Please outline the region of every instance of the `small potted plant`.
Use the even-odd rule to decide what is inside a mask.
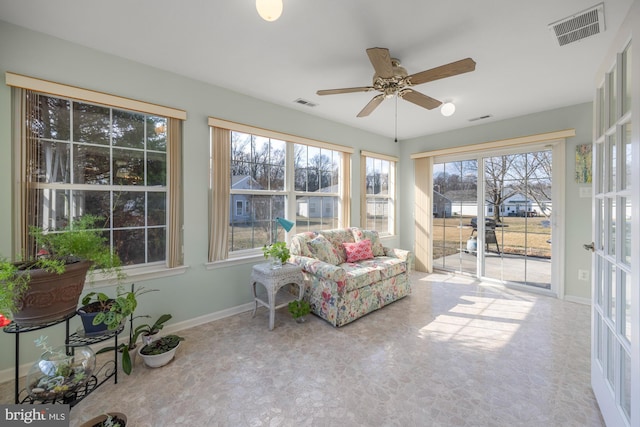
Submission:
[[[262,247],[263,253],[265,258],[270,259],[272,263],[272,268],[276,269],[281,267],[290,257],[290,252],[285,242],[275,242],[270,245],[266,245]]]
[[[140,335],[145,346],[146,345],[149,344],[155,340],[159,331],[163,329],[165,323],[172,318],[172,314],[163,314],[151,325],[147,324],[143,324],[136,327],[134,333],[133,338],[134,344]]]
[[[142,358],[146,366],[153,368],[164,366],[174,358],[175,353],[181,342],[184,338],[173,334],[161,337],[154,341],[140,348],[138,353]]]
[[[121,326],[127,317],[134,313],[137,306],[137,297],[145,293],[155,291],[154,289],[148,289],[141,287],[136,290],[132,287],[131,291],[125,291],[123,286],[118,286],[115,298],[111,298],[107,294],[100,292],[89,292],[82,300],[82,306],[78,311],[83,323],[86,335],[97,335],[103,333],[107,330],[111,331],[116,330]]]
[[[305,316],[310,313],[310,306],[308,302],[304,300],[294,300],[288,303],[288,310],[297,323],[303,323],[305,320]]]
[[[80,427],[126,427],[127,423],[127,418],[125,414],[118,412],[109,412],[109,413],[100,415],[80,425]]]
[[[11,319],[20,327],[38,326],[63,319],[75,312],[79,298],[83,290],[87,273],[91,274],[96,269],[100,269],[120,280],[124,278],[119,257],[112,251],[103,235],[99,224],[102,218],[86,214],[60,230],[45,230],[35,227],[30,228],[30,235],[34,238],[38,252],[37,256],[17,262],[0,259],[0,314]]]
[[[117,348],[118,351],[121,355],[121,366],[124,373],[130,375],[133,369],[135,352],[134,351],[137,347],[137,343],[138,337],[142,337],[143,344],[146,345],[154,341],[159,331],[163,328],[165,323],[173,317],[169,314],[162,314],[152,325],[146,324],[140,325],[134,329],[131,326],[129,332],[129,342],[119,344]],[[115,347],[114,346],[111,346],[100,349],[97,354],[114,351]],[[151,317],[145,315],[134,317]],[[131,325],[133,324],[134,316],[131,319]]]

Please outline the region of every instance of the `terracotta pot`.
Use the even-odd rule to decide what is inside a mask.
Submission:
[[[90,420],[80,425],[80,427],[89,427],[100,426],[102,422],[106,420],[108,415],[114,418],[117,418],[122,421],[122,427],[125,427],[127,422],[127,418],[125,414],[118,412],[109,412],[106,414],[102,414],[93,418]]]
[[[79,298],[83,290],[87,272],[92,263],[88,261],[79,261],[66,266],[66,270],[63,274],[49,273],[43,270],[30,270],[30,280],[28,290],[16,304],[17,308],[16,312],[12,313],[14,322],[21,327],[38,326],[63,319],[67,316],[72,315],[76,310]]]

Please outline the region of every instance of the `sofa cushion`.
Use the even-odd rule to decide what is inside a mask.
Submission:
[[[308,245],[308,241],[313,239],[316,237],[316,233],[312,232],[303,232],[295,235],[291,238],[290,251],[292,255],[296,255],[308,257],[312,257],[311,251],[309,249]]]
[[[374,256],[385,256],[384,248],[379,238],[378,232],[374,230],[365,230],[358,228],[354,227],[351,229],[353,235],[356,242],[362,241],[367,239],[371,241],[372,251]]]
[[[347,292],[367,286],[377,282],[381,280],[381,271],[374,266],[365,265],[361,262],[359,263],[344,263],[340,265],[344,270],[346,274],[345,287]]]
[[[340,258],[336,250],[333,246],[330,241],[325,238],[322,233],[313,239],[308,241],[307,244],[312,257],[333,265],[337,265],[340,264]]]
[[[329,240],[335,249],[338,254],[339,258],[339,264],[346,262],[346,255],[342,244],[346,242],[355,242],[355,240],[352,231],[348,227],[343,229],[325,230],[320,233]]]
[[[371,241],[367,239],[361,241],[352,243],[346,242],[342,244],[345,250],[346,258],[346,262],[349,263],[358,262],[356,261],[372,259],[373,255],[371,245]]]
[[[407,271],[407,263],[405,260],[397,258],[384,256],[385,257],[376,257],[372,259],[360,261],[359,264],[366,267],[374,268],[380,271],[381,278],[384,279],[396,276]]]

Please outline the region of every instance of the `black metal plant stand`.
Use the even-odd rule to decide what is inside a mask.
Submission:
[[[58,403],[69,404],[71,408],[109,379],[113,377],[116,384],[118,371],[118,335],[124,330],[124,325],[113,331],[107,331],[103,334],[95,336],[84,336],[78,332],[70,334],[69,320],[77,314],[73,313],[62,319],[33,327],[21,327],[13,322],[2,329],[6,333],[11,333],[15,335],[15,404],[25,403],[30,404],[39,403]],[[21,333],[34,331],[50,327],[65,322],[65,344],[68,352],[73,352],[74,347],[85,346],[102,342],[114,338],[114,355],[113,360],[107,362],[97,369],[88,381],[77,389],[51,400],[36,400],[27,393],[26,388],[19,390],[19,357],[20,337]]]

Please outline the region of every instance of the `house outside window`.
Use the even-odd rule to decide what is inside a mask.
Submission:
[[[361,224],[368,229],[378,231],[380,235],[391,235],[395,234],[395,198],[396,190],[395,185],[396,179],[395,179],[397,159],[393,157],[369,152],[363,152],[362,155],[364,192],[362,192],[364,201],[364,206],[362,207],[363,217]]]
[[[282,241],[288,240],[285,231],[276,225],[275,218],[282,217],[293,221],[296,225],[292,232],[329,229],[349,226],[350,207],[342,203],[344,193],[350,195],[350,180],[342,177],[349,174],[351,148],[225,121],[209,117],[211,129],[212,203],[210,221],[210,261],[214,262],[237,257],[250,256],[259,249],[275,240]],[[248,208],[241,217],[236,207],[241,199]],[[229,221],[225,223],[220,214],[224,209],[230,213]],[[224,191],[228,193],[229,201],[225,199]],[[231,177],[230,182],[226,181],[227,176]],[[231,147],[228,153],[225,147]]]
[[[286,143],[283,141],[241,132],[231,131],[231,174],[232,178],[230,192],[232,200],[238,208],[246,205],[247,209],[239,208],[230,219],[229,232],[229,250],[234,251],[258,248],[271,242],[274,219],[279,216],[284,218],[285,200],[284,192]]]

